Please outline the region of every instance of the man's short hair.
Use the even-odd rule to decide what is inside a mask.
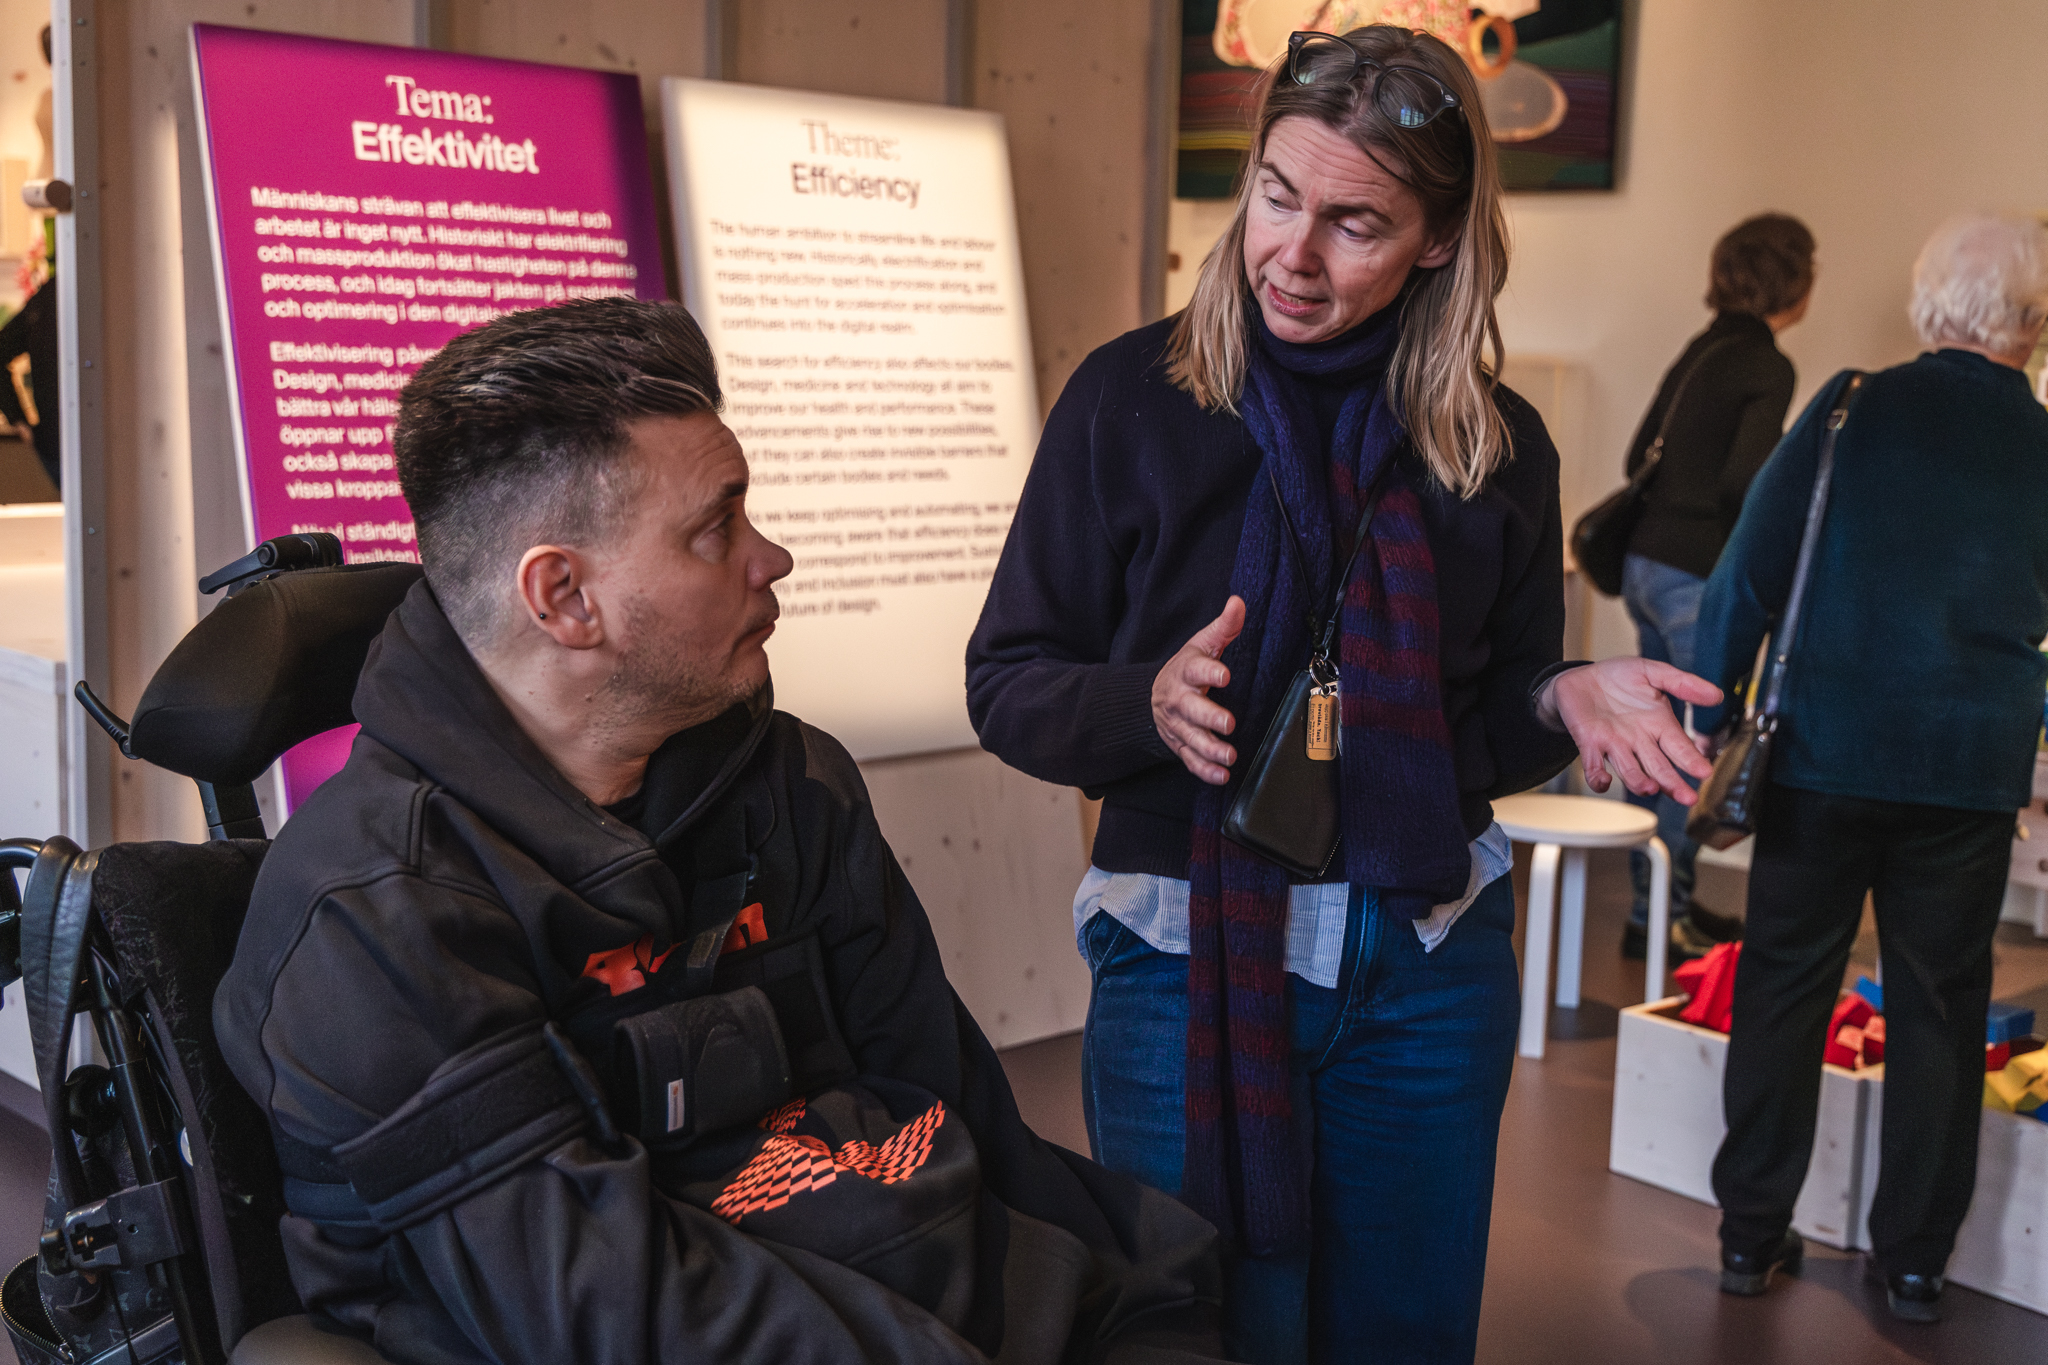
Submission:
[[[1791,309],[1810,292],[1814,279],[1815,238],[1802,222],[1787,215],[1772,213],[1750,218],[1723,235],[1712,252],[1707,306],[1717,311],[1767,318]]]
[[[398,479],[415,518],[424,571],[450,621],[472,647],[490,642],[502,622],[510,574],[525,550],[536,544],[599,545],[621,528],[638,488],[628,451],[627,422],[640,417],[717,411],[722,403],[715,362],[696,321],[678,304],[607,298],[516,312],[453,339],[417,371],[403,390],[394,440]]]
[[[1960,342],[2006,353],[2030,342],[2048,315],[2048,234],[2035,219],[2015,214],[1969,213],[1945,221],[1928,239],[1915,262],[1909,315],[1920,341],[1931,348]]]

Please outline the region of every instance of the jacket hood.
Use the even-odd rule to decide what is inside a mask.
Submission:
[[[512,718],[444,613],[424,579],[412,588],[369,649],[352,705],[365,734],[404,759],[572,889],[580,888],[622,860],[649,852],[649,839],[590,800],[561,774]],[[734,783],[764,738],[773,712],[767,689],[750,706],[754,720],[745,739],[726,757],[714,779],[662,836],[666,840],[689,825]]]

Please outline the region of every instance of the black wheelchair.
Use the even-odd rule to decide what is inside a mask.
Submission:
[[[414,564],[342,565],[341,544],[329,534],[278,537],[200,583],[229,596],[174,648],[145,691],[131,725],[114,714],[81,681],[76,696],[127,755],[196,780],[210,825],[208,843],[126,843],[86,852],[62,837],[0,843],[0,982],[22,978],[53,1160],[40,1245],[0,1281],[0,1310],[22,1365],[372,1365],[382,1359],[370,1345],[313,1328],[289,1281],[277,1223],[284,1210],[280,1172],[266,1119],[230,1073],[213,1034],[212,997],[230,963],[267,844],[253,784],[288,747],[353,720],[351,698],[370,643],[421,572]],[[86,1017],[103,1063],[69,1066],[75,1022]]]

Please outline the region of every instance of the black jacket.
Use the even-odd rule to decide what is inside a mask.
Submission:
[[[1005,1346],[1029,1360],[1089,1359],[1146,1337],[1204,1344],[1216,1291],[1211,1231],[1177,1203],[1040,1140],[1021,1123],[995,1053],[947,985],[924,913],[879,832],[855,764],[831,737],[760,704],[702,791],[655,843],[579,794],[517,729],[422,582],[375,642],[354,700],[363,729],[347,765],[286,823],[264,865],[232,970],[214,1002],[218,1032],[235,1073],[270,1117],[288,1176],[333,1181],[335,1147],[389,1126],[394,1111],[486,1041],[580,1020],[678,992],[690,946],[736,867],[747,877],[769,944],[814,939],[835,1033],[860,1077],[937,1097],[971,1134],[981,1193],[969,1245],[971,1297],[930,1312],[837,1258],[751,1235],[687,1197],[687,1162],[630,1139],[608,1151],[587,1132],[520,1164],[486,1169],[458,1202],[398,1232],[290,1215],[283,1228],[295,1284],[310,1308],[408,1362],[978,1361]],[[644,946],[621,995],[592,967]],[[649,787],[662,783],[666,748],[650,763]]]
[[[1169,319],[1127,334],[1092,353],[1073,375],[1051,413],[967,656],[968,706],[982,745],[1012,766],[1044,780],[1081,787],[1104,800],[1092,861],[1105,870],[1185,878],[1197,780],[1159,739],[1151,712],[1150,687],[1165,662],[1221,611],[1228,597],[1247,500],[1262,459],[1242,419],[1204,410],[1166,378],[1159,360],[1175,320]],[[1511,390],[1496,390],[1515,454],[1477,497],[1461,500],[1415,469],[1437,575],[1441,691],[1468,838],[1487,828],[1491,798],[1537,786],[1563,768],[1576,752],[1568,735],[1543,728],[1529,705],[1531,686],[1560,663],[1564,620],[1558,456],[1537,413]],[[1233,740],[1247,763],[1270,717],[1239,715]]]
[[[1796,383],[1793,365],[1776,347],[1772,330],[1761,319],[1745,314],[1721,313],[1708,329],[1693,339],[1667,373],[1629,449],[1625,471],[1632,478],[1671,410],[1660,468],[1647,491],[1644,510],[1631,539],[1630,552],[1703,578],[1710,574],[1740,514],[1750,484],[1778,442]]]

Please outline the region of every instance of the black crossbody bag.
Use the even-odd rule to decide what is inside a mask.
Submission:
[[[1672,418],[1696,375],[1709,357],[1731,344],[1721,340],[1702,352],[1681,378],[1640,467],[1624,486],[1581,516],[1573,528],[1570,541],[1575,563],[1593,586],[1606,596],[1617,597],[1622,593],[1624,566],[1634,531],[1646,509],[1647,494],[1660,466]]]
[[[1361,516],[1352,553],[1333,590],[1328,609],[1310,618],[1311,657],[1308,666],[1293,678],[1230,807],[1221,831],[1225,837],[1303,878],[1319,878],[1329,866],[1340,838],[1341,766],[1338,760],[1338,670],[1330,656],[1339,626],[1344,596],[1364,550],[1392,460],[1372,486]],[[1267,470],[1295,568],[1311,596],[1312,583],[1276,478]]]
[[[1714,849],[1726,849],[1756,831],[1758,808],[1766,781],[1780,719],[1780,708],[1790,656],[1795,642],[1829,494],[1837,439],[1866,376],[1853,372],[1828,417],[1819,455],[1817,472],[1785,612],[1772,637],[1767,685],[1757,714],[1741,719],[1723,746],[1687,817],[1687,836]]]

